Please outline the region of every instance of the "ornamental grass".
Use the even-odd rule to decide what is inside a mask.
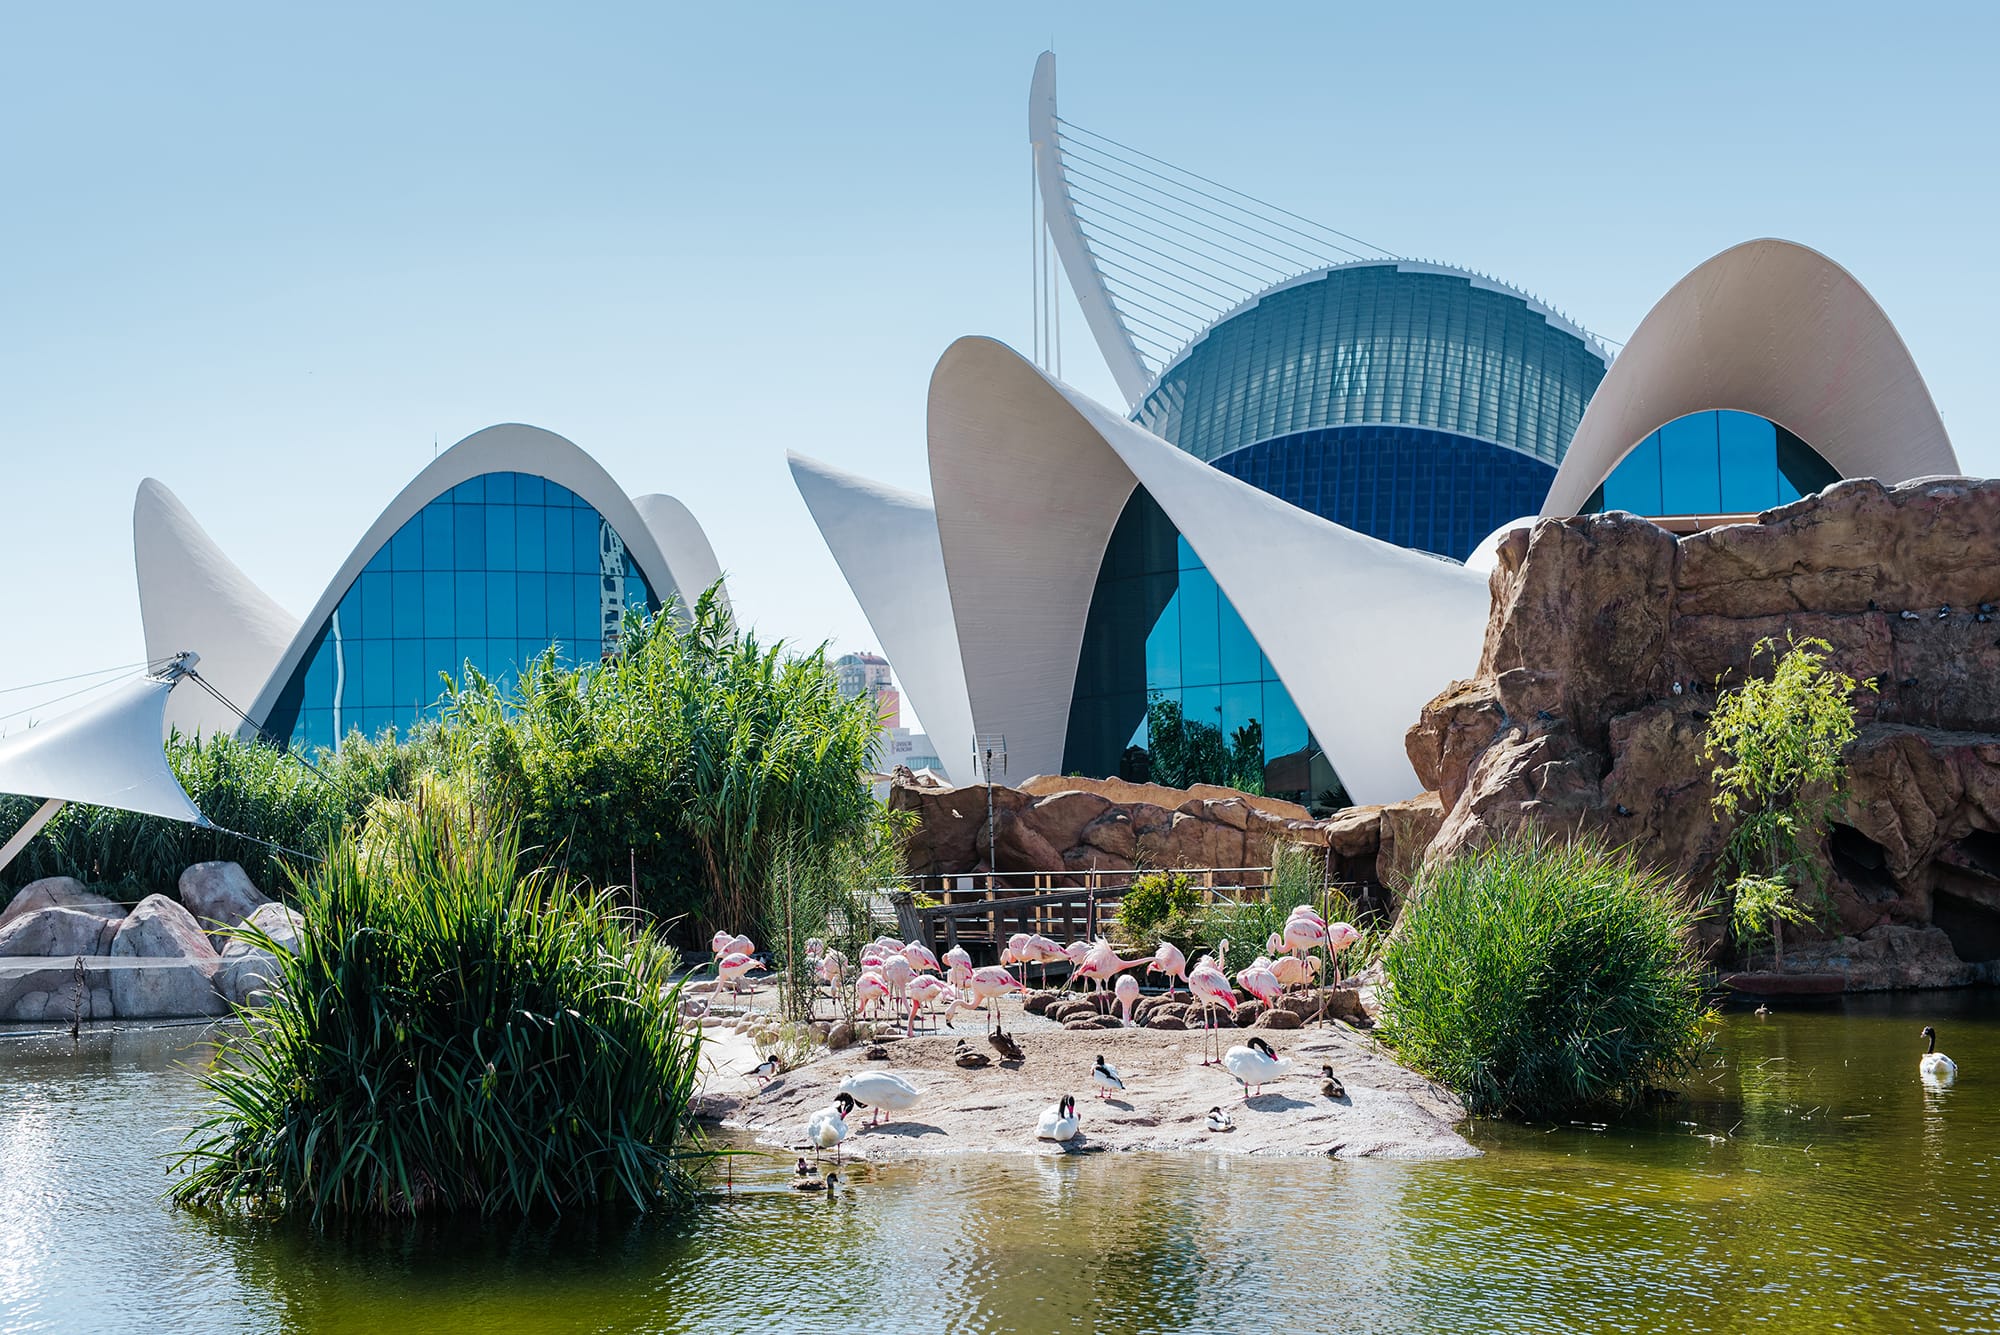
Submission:
[[[1693,1073],[1710,1028],[1693,938],[1695,914],[1669,879],[1641,867],[1633,856],[1590,838],[1564,843],[1517,832],[1488,847],[1460,854],[1420,877],[1383,955],[1388,982],[1381,1035],[1408,1062],[1456,1092],[1474,1114],[1550,1118],[1584,1107],[1631,1100],[1649,1086],[1670,1084]]]
[[[182,1205],[248,1209],[325,1219],[470,1213],[523,1217],[603,1205],[651,1209],[683,1202],[706,1155],[688,1120],[700,1046],[696,1031],[678,1022],[673,954],[649,931],[638,930],[607,896],[580,893],[545,872],[520,873],[520,839],[510,825],[477,826],[461,798],[426,787],[403,805],[371,815],[369,844],[342,838],[297,890],[305,927],[296,955],[273,949],[279,961],[270,1005],[247,1013],[202,1080],[212,1105],[181,1146],[172,1196]]]

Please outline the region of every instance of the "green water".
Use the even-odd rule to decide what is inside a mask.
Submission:
[[[1605,1126],[1473,1126],[1483,1159],[1435,1164],[1100,1155],[966,1160],[851,1170],[851,1184],[830,1200],[789,1191],[789,1165],[738,1160],[733,1195],[680,1222],[487,1230],[463,1225],[350,1239],[186,1217],[162,1205],[163,1155],[195,1104],[184,1061],[202,1058],[198,1029],[84,1039],[0,1039],[0,1331],[869,1331],[1644,1331],[2000,1331],[2000,1183],[2000,998],[1966,994],[1899,997],[1725,1021],[1709,1070],[1684,1102]],[[1934,1023],[1963,1071],[1955,1089],[1927,1093],[1915,1076],[1922,1024]]]

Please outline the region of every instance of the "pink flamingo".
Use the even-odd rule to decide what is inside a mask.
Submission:
[[[1188,976],[1190,991],[1203,1007],[1205,1037],[1203,1066],[1217,1064],[1208,1057],[1206,1036],[1213,1028],[1211,1008],[1219,1006],[1233,1016],[1237,1007],[1235,995],[1227,977],[1220,968],[1204,959],[1195,966]]]
[[[931,974],[917,974],[908,984],[908,993],[910,1001],[911,1021],[907,1032],[913,1035],[916,1015],[920,1007],[927,1009],[933,1007],[942,994],[951,990],[948,984]]]
[[[962,947],[954,945],[944,954],[943,961],[947,968],[947,981],[955,988],[962,989],[969,979],[972,969],[971,955]]]
[[[904,1001],[913,972],[910,961],[899,953],[885,956],[881,968],[881,976],[888,985],[892,996],[899,1006]]]
[[[1235,978],[1238,984],[1267,1006],[1275,1005],[1281,994],[1281,984],[1273,970],[1261,963],[1254,964],[1238,972]]]
[[[1076,977],[1090,979],[1096,989],[1101,989],[1107,981],[1121,974],[1125,970],[1149,963],[1149,957],[1137,957],[1127,960],[1118,956],[1107,939],[1100,937],[1089,947],[1084,963],[1078,970]]]
[[[1066,962],[1069,958],[1065,948],[1046,936],[1031,933],[1021,954],[1023,963],[1038,963],[1041,967],[1041,985],[1046,988],[1048,966],[1052,963]]]
[[[911,942],[904,945],[901,952],[915,971],[922,973],[937,974],[941,972],[941,965],[937,957],[930,949],[918,942]]]
[[[754,957],[744,952],[733,952],[719,958],[717,964],[717,981],[703,1012],[705,1016],[712,1007],[715,996],[725,982],[731,985],[733,1001],[740,1003],[740,988],[743,977],[757,965]]]
[[[864,970],[857,979],[855,991],[856,1014],[868,1015],[877,1007],[890,999],[890,988],[881,975],[871,970]]]
[[[1183,952],[1169,942],[1161,941],[1145,972],[1149,975],[1157,972],[1166,976],[1169,981],[1169,987],[1165,995],[1170,998],[1174,995],[1173,980],[1178,977],[1184,985],[1187,980],[1187,965]]]
[[[1330,959],[1334,960],[1335,968],[1333,982],[1337,987],[1341,981],[1338,965],[1338,956],[1353,945],[1360,939],[1361,933],[1351,924],[1343,921],[1332,924],[1328,929],[1327,947]]]
[[[1281,985],[1289,987],[1310,986],[1321,967],[1321,962],[1316,958],[1301,959],[1290,954],[1283,954],[1269,962],[1268,967]]]
[[[1079,971],[1083,966],[1090,949],[1089,944],[1080,940],[1071,942],[1064,947],[1064,954],[1070,965],[1070,973],[1064,984],[1065,988],[1077,979]]]
[[[1141,988],[1136,978],[1128,973],[1119,975],[1116,981],[1114,991],[1118,1004],[1122,1007],[1124,1022],[1129,1027],[1133,1025],[1133,1009],[1139,999]]]
[[[946,984],[938,997],[937,1006],[947,1027],[955,1028],[953,1021],[956,1015],[962,1011],[970,1008],[960,990],[951,984]]]
[[[711,939],[711,950],[719,958],[732,953],[755,955],[754,943],[747,936],[735,935],[718,930]]]
[[[986,1009],[986,1002],[1004,997],[1010,991],[1026,991],[1025,987],[1004,965],[983,966],[972,971],[965,992],[979,1008]],[[997,1016],[997,1005],[988,1011],[989,1025]]]
[[[1018,979],[1022,990],[1026,992],[1025,966],[1033,957],[1029,950],[1030,934],[1024,932],[1012,934],[1005,949],[1000,953],[999,960],[1000,967],[1016,966],[1021,969]]]

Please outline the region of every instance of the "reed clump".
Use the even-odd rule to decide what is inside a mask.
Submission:
[[[295,887],[305,925],[296,955],[275,949],[278,975],[268,1007],[249,1013],[202,1079],[212,1104],[180,1148],[173,1196],[182,1205],[242,1208],[323,1218],[400,1218],[458,1212],[521,1217],[593,1206],[664,1207],[686,1199],[705,1153],[688,1117],[700,1046],[697,1031],[678,1022],[673,953],[605,895],[582,893],[546,871],[521,872],[519,837],[510,823],[476,824],[459,796],[425,784],[409,799],[377,805],[367,839],[336,840],[322,865]]]
[[[1383,954],[1388,981],[1381,1034],[1406,1061],[1455,1091],[1475,1114],[1543,1118],[1635,1097],[1647,1086],[1671,1083],[1691,1075],[1710,1029],[1692,931],[1696,915],[1671,881],[1591,838],[1563,843],[1517,832],[1488,847],[1461,854],[1421,875]]]

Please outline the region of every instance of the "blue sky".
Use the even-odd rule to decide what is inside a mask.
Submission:
[[[253,578],[302,615],[376,512],[442,446],[494,421],[530,421],[591,451],[630,490],[678,494],[708,528],[740,610],[763,633],[857,649],[873,640],[788,479],[786,448],[924,490],[924,386],[952,338],[982,332],[1025,347],[1030,327],[1025,97],[1035,55],[1054,40],[1067,118],[1393,249],[1496,273],[1616,339],[1688,268],[1738,240],[1778,234],[1824,250],[1867,284],[1911,345],[1968,470],[2000,473],[1993,395],[2000,102],[1990,65],[2000,21],[1977,6],[1755,5],[1000,5],[822,6],[12,6],[1,15],[0,438],[8,500],[0,527],[0,688],[140,658],[142,645],[130,553],[130,501],[141,476],[161,477]],[[1114,400],[1073,308],[1064,335],[1068,378]]]

